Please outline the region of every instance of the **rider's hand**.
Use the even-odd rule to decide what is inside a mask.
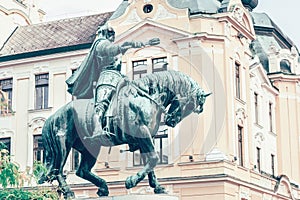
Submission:
[[[135,48],[140,48],[146,46],[141,42],[132,42],[132,47]]]

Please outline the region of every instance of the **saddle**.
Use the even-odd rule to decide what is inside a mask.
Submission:
[[[115,107],[116,109],[118,105],[118,99],[120,90],[124,87],[130,82],[128,78],[129,77],[123,77],[119,82],[117,85],[115,94],[113,94],[111,101],[105,114],[105,117],[113,117],[117,115]]]

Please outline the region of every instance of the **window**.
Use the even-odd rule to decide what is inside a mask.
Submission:
[[[141,60],[139,61],[134,61],[133,64],[133,78],[134,80],[142,77],[146,75],[147,73],[147,60]]]
[[[168,146],[168,138],[167,129],[164,125],[160,126],[160,129],[155,137],[154,141],[155,147],[156,151],[157,149],[157,153],[159,157],[158,165],[159,164],[168,164],[168,157],[169,153]]]
[[[273,117],[272,114],[273,116],[272,111],[272,107],[273,109],[272,103],[269,103],[269,128],[270,132],[273,132],[273,120],[272,119]]]
[[[157,164],[168,164],[168,157],[169,153],[168,148],[168,138],[167,129],[163,129],[165,130],[159,130],[157,135],[154,137],[154,141],[155,149],[156,150],[159,157],[159,160]],[[143,160],[139,150],[138,150],[134,152],[133,153],[133,166],[139,166],[143,165]]]
[[[11,138],[9,137],[7,138],[0,138],[0,148],[3,149],[1,148],[8,150],[10,156],[11,154]]]
[[[163,58],[156,58],[152,60],[152,71],[153,73],[161,71],[166,71],[167,69],[167,58],[165,57],[161,57]]]
[[[258,117],[259,115],[258,112],[259,114],[258,110],[259,112],[258,103],[258,94],[256,93],[254,93],[254,104],[255,118],[255,123],[258,124]]]
[[[140,78],[146,75],[147,73],[147,60],[141,60],[137,61],[133,61],[133,79],[135,80]],[[142,166],[143,164],[142,157],[139,150],[133,152],[133,166]]]
[[[72,149],[72,156],[71,160],[72,159],[71,167],[72,169],[70,170],[74,171],[78,169],[80,162],[81,157],[80,152],[74,149]]]
[[[149,4],[148,4],[144,6],[143,9],[144,13],[148,13],[152,12],[153,8],[153,5]]]
[[[257,169],[260,173],[261,169],[261,148],[258,147],[256,148],[257,152]]]
[[[275,155],[271,154],[271,165],[272,175],[275,176]]]
[[[11,113],[12,109],[12,95],[13,83],[13,79],[11,78],[7,79],[0,80],[0,90],[1,90],[7,94],[5,95],[7,99],[4,99],[4,101],[1,100],[1,102],[6,102],[4,103],[8,105],[2,105],[0,112],[1,112],[0,114],[9,113]]]
[[[286,73],[291,73],[291,65],[289,61],[285,59],[284,59],[280,61],[280,68],[281,72]]]
[[[167,70],[167,57],[162,57],[158,58],[154,58],[151,60],[151,64],[150,64],[145,60],[133,61],[133,79],[137,79],[142,77],[146,75],[148,70],[148,66],[151,66],[152,73],[154,73]],[[158,164],[168,164],[168,157],[169,153],[168,148],[168,135],[166,126],[165,126],[163,121],[164,117],[162,115],[162,121],[160,122],[160,126],[157,134],[154,138],[155,149],[156,149],[159,156],[159,159]],[[143,161],[140,153],[138,149],[137,151],[133,152],[133,166],[139,166],[143,165]]]
[[[76,72],[78,68],[74,69],[72,69],[72,75]],[[76,98],[76,96],[72,95],[72,100],[75,100]]]
[[[34,135],[33,140],[33,156],[34,156],[33,160],[35,161],[44,162],[44,149],[43,145],[42,136],[40,135]]]
[[[239,164],[240,166],[244,166],[243,150],[243,141],[244,143],[243,139],[244,141],[243,136],[243,127],[239,126],[238,127],[238,152]]]
[[[35,75],[35,109],[43,109],[48,108],[48,86],[49,76],[50,75],[46,74]]]
[[[133,153],[133,166],[142,166],[143,164],[142,157],[139,150],[135,151]]]
[[[235,80],[236,92],[235,90],[236,94],[236,97],[240,99],[241,97],[241,87],[240,72],[240,64],[236,62],[235,63]]]
[[[134,80],[142,77],[146,75],[148,73],[146,72],[151,70],[150,69],[148,70],[148,66],[151,66],[151,69],[152,73],[154,73],[167,70],[167,57],[162,57],[158,58],[153,58],[151,61],[151,63],[148,63],[147,60],[145,60],[133,61],[132,66],[133,64],[133,78]]]

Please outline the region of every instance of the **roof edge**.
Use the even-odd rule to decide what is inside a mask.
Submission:
[[[37,51],[29,52],[18,54],[4,56],[0,57],[0,62],[4,62],[14,60],[24,59],[33,57],[44,56],[58,53],[62,53],[72,51],[87,49],[91,47],[92,43],[87,43],[85,44],[81,44],[77,45],[60,47],[52,49],[41,50]]]

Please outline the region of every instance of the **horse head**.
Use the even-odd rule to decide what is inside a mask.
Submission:
[[[189,96],[186,97],[176,96],[172,102],[168,111],[166,115],[165,116],[165,121],[166,125],[173,127],[174,127],[184,118],[189,115],[193,112],[199,114],[203,111],[203,106],[205,102],[207,96],[211,95],[211,93],[206,93],[201,89],[199,88]]]
[[[207,97],[213,93],[206,93],[202,90],[199,89],[199,90],[196,95],[197,95],[196,98],[196,106],[193,111],[194,113],[201,114],[199,113],[203,112],[203,106],[206,100],[206,96]]]

